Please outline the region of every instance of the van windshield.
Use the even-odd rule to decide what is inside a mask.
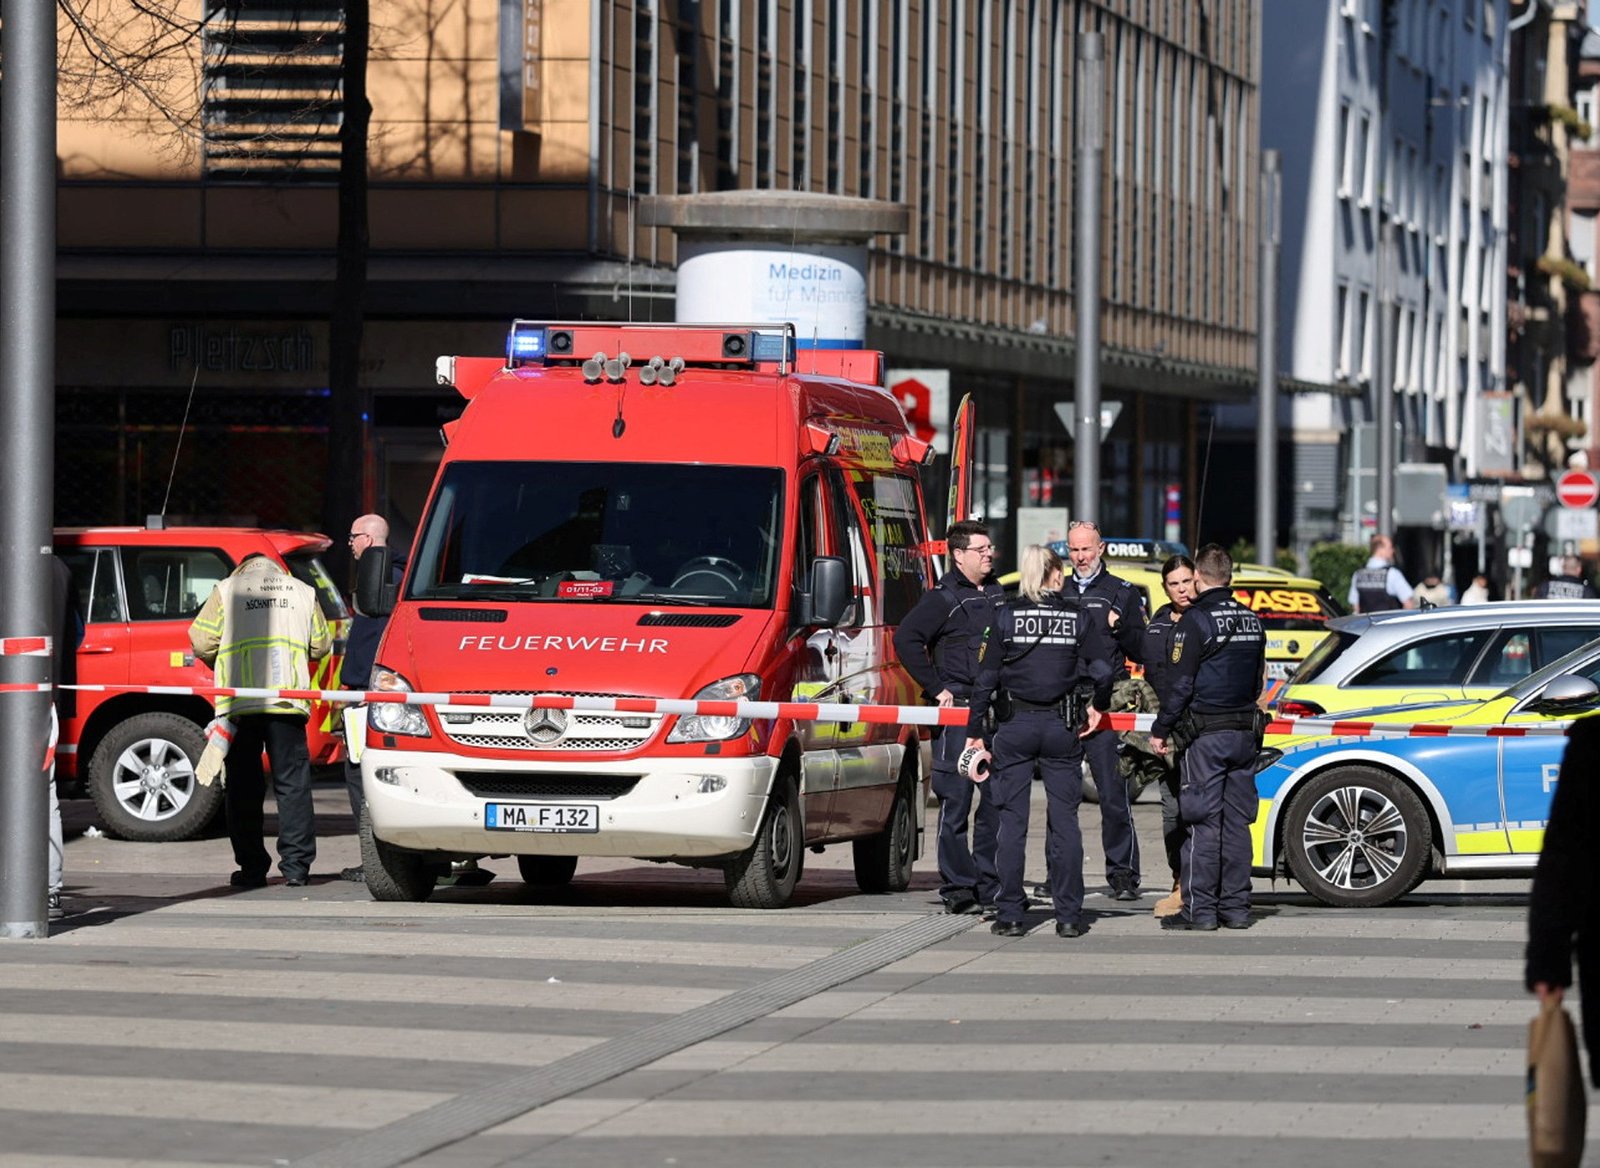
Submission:
[[[782,532],[782,471],[774,468],[629,463],[463,461],[447,464],[419,538],[408,594],[413,599],[488,599],[518,601],[610,600],[655,604],[763,608],[773,605]]]

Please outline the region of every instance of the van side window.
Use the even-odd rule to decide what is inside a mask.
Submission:
[[[851,595],[853,599],[838,627],[853,628],[872,624],[872,597],[869,568],[859,522],[849,499],[842,474],[837,468],[829,467],[826,476],[826,490],[831,532],[829,554],[842,557],[848,566],[852,584]]]
[[[891,626],[899,625],[931,585],[921,531],[922,527],[915,485],[910,479],[897,474],[869,471],[852,474],[852,484],[859,502],[873,550],[874,570],[874,590],[882,605],[882,623]]]
[[[813,560],[822,553],[825,522],[822,499],[822,486],[820,477],[814,474],[807,477],[801,485],[798,498],[797,546],[793,572],[793,587],[797,593],[808,590],[810,566]]]
[[[120,623],[126,621],[118,585],[114,552],[108,549],[70,549],[59,552],[60,557],[69,569],[79,611],[84,614],[85,623]]]
[[[121,549],[124,579],[128,582],[127,595],[131,620],[192,620],[216,584],[231,572],[231,565],[217,549],[205,548],[127,547]]]

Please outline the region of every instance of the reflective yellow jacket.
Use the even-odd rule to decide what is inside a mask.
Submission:
[[[241,563],[228,577],[217,584],[189,628],[189,638],[197,656],[213,667],[217,685],[226,687],[310,689],[310,661],[328,655],[333,640],[313,589],[266,556],[254,556]],[[232,718],[261,713],[308,717],[310,704],[303,700],[222,697],[215,702],[218,715]]]

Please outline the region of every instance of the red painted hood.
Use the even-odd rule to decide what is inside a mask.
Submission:
[[[391,618],[377,657],[379,663],[402,674],[418,692],[574,692],[664,698],[688,698],[708,683],[746,671],[775,614],[761,610],[663,609],[582,601],[567,603],[486,604],[410,603],[402,605]],[[675,622],[721,622],[737,617],[723,628]],[[504,620],[485,619],[486,615],[502,613]],[[639,623],[645,618],[675,623]]]

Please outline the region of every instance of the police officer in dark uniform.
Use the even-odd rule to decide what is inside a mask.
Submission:
[[[1043,776],[1048,806],[1047,862],[1058,937],[1074,938],[1083,934],[1083,844],[1078,822],[1083,756],[1080,734],[1094,732],[1111,701],[1109,650],[1086,656],[1079,654],[1084,642],[1101,634],[1085,617],[1079,599],[1062,596],[1063,562],[1053,551],[1035,544],[1023,550],[1019,596],[999,609],[983,645],[967,730],[969,747],[981,744],[983,725],[998,691],[1010,709],[994,733],[994,756],[986,793],[998,809],[997,862],[999,885],[993,934],[1022,937],[1028,930],[1022,918],[1028,903],[1023,884],[1032,781],[1036,764]],[[1074,697],[1080,680],[1093,684],[1093,699],[1086,711]]]
[[[1194,737],[1180,761],[1180,814],[1191,830],[1182,852],[1182,911],[1162,919],[1161,927],[1206,930],[1249,927],[1251,847],[1250,826],[1258,812],[1254,762],[1259,748],[1257,699],[1262,687],[1266,639],[1259,618],[1234,598],[1230,590],[1232,561],[1220,545],[1208,544],[1196,554],[1197,597],[1174,629],[1170,654],[1171,678],[1152,732],[1152,747],[1167,754],[1174,730],[1186,725]]]
[[[1141,596],[1130,583],[1110,573],[1103,565],[1104,540],[1095,522],[1081,519],[1070,523],[1067,544],[1073,572],[1063,591],[1080,599],[1089,617],[1107,636],[1096,641],[1107,648],[1113,683],[1128,677],[1126,657],[1138,659],[1144,638],[1145,616]],[[1137,900],[1140,880],[1138,839],[1133,825],[1130,793],[1118,765],[1118,737],[1105,729],[1085,738],[1084,752],[1099,795],[1107,880],[1115,900]]]
[[[1398,568],[1394,566],[1395,552],[1391,537],[1380,533],[1372,536],[1369,543],[1369,559],[1364,567],[1353,574],[1347,599],[1351,608],[1358,613],[1370,613],[1396,610],[1416,607],[1412,588]]]
[[[958,521],[950,526],[946,540],[954,566],[899,624],[893,639],[899,659],[927,696],[942,707],[969,706],[978,667],[978,653],[1004,592],[991,578],[994,550],[986,525],[976,521]],[[940,726],[933,740],[932,786],[940,807],[937,854],[942,883],[940,894],[948,913],[974,913],[993,903],[997,888],[995,865],[996,813],[988,794],[980,795],[976,816],[972,816],[974,784],[956,771],[966,738],[965,726]],[[968,818],[974,818],[970,847],[968,841]]]
[[[1562,572],[1541,583],[1533,593],[1533,599],[1591,599],[1597,597],[1597,592],[1591,581],[1584,577],[1582,561],[1578,556],[1569,555],[1562,557]]]
[[[1194,562],[1187,555],[1174,555],[1164,562],[1161,571],[1163,586],[1169,601],[1153,615],[1146,628],[1140,660],[1145,668],[1145,679],[1156,692],[1161,708],[1166,708],[1172,680],[1171,644],[1179,618],[1191,607],[1194,597]],[[1161,780],[1163,839],[1173,882],[1172,892],[1152,908],[1157,918],[1172,915],[1182,908],[1181,863],[1182,846],[1189,833],[1178,813],[1178,771],[1174,765]]]

